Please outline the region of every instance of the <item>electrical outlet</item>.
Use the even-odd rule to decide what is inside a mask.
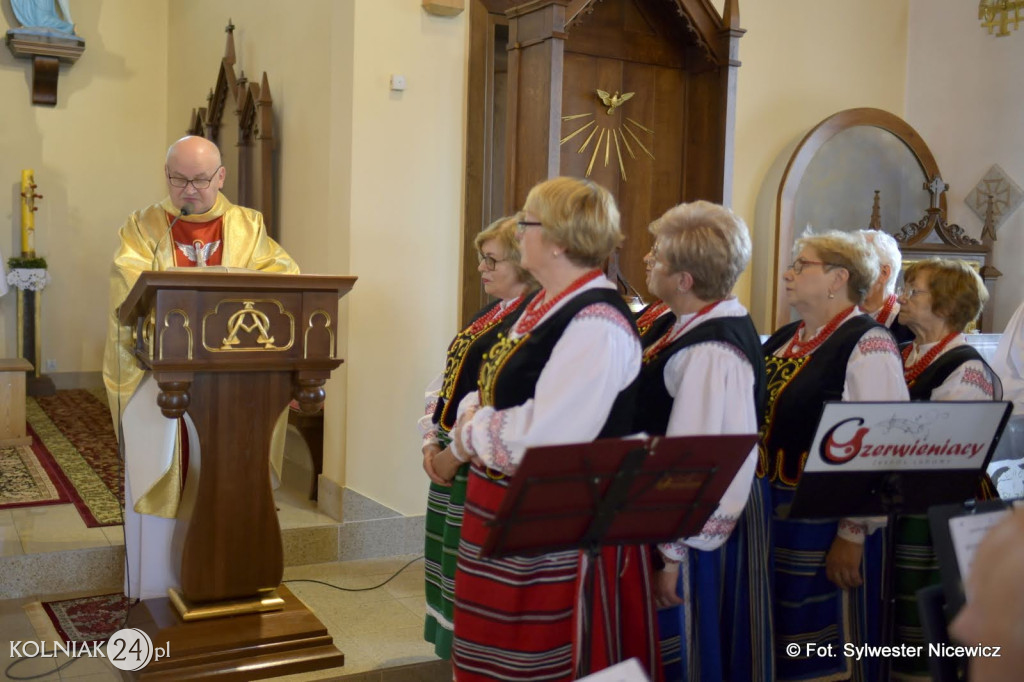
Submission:
[[[55,372],[57,369],[57,363],[56,359],[46,359],[44,366],[46,372]]]

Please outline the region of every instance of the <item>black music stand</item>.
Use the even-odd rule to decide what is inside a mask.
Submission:
[[[990,500],[979,502],[972,499],[961,504],[934,506],[928,512],[930,528],[941,577],[941,583],[919,590],[917,594],[925,637],[929,643],[950,644],[948,625],[964,605],[966,600],[965,587],[967,576],[962,573],[961,567],[970,565],[978,545],[988,531],[1002,520],[1019,501]],[[930,672],[935,682],[950,682],[964,678],[968,665],[967,656],[929,657]],[[959,521],[968,521],[971,527],[958,529],[959,539],[954,539],[953,525]]]
[[[580,675],[591,672],[589,620],[594,610],[594,568],[602,546],[658,543],[699,534],[758,439],[752,435],[657,437],[646,439],[604,439],[589,443],[529,448],[511,483],[480,554],[488,558],[581,549],[589,559],[584,577],[585,631],[580,647]]]
[[[1013,404],[1004,401],[948,402],[919,401],[886,403],[826,402],[808,457],[788,512],[788,518],[817,518],[887,516],[883,565],[886,569],[882,587],[882,645],[892,645],[894,630],[896,520],[907,513],[926,514],[930,506],[972,499],[1008,419]],[[952,438],[961,438],[978,452],[972,456],[948,454]],[[891,658],[882,658],[882,679],[887,679]]]

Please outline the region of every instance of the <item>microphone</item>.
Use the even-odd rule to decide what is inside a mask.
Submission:
[[[181,207],[179,215],[174,218],[169,225],[166,231],[159,241],[154,249],[154,255],[151,264],[150,270],[157,270],[157,255],[160,247],[164,240],[171,234],[171,230],[181,217],[192,214],[192,210],[189,204],[185,204]]]

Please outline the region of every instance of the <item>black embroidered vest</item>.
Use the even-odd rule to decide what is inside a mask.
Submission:
[[[465,396],[477,388],[476,382],[482,357],[498,338],[499,333],[507,330],[519,317],[537,292],[531,292],[515,308],[498,321],[493,321],[474,334],[470,333],[474,322],[492,311],[501,301],[496,301],[481,309],[466,328],[459,332],[448,347],[442,385],[433,419],[445,432],[450,432],[455,423],[458,405]]]
[[[800,322],[789,323],[773,334],[764,344],[767,395],[766,414],[761,436],[761,447],[758,476],[768,475],[771,480],[796,485],[826,401],[838,401],[842,399],[848,361],[861,337],[872,328],[886,328],[868,315],[862,314],[847,320],[832,335],[810,354],[799,358],[774,357],[774,352],[781,348],[793,337]]]
[[[645,362],[641,369],[636,418],[634,422],[634,431],[644,431],[652,435],[665,435],[674,400],[665,386],[664,371],[667,364],[674,355],[685,348],[710,341],[720,341],[732,345],[742,353],[752,365],[754,377],[754,397],[758,415],[763,415],[765,404],[765,371],[760,339],[749,315],[741,317],[725,317],[708,320],[699,324]]]
[[[616,290],[599,288],[588,290],[573,297],[551,316],[522,337],[513,339],[504,333],[485,355],[480,369],[479,384],[482,405],[491,405],[498,409],[505,409],[523,404],[534,397],[537,382],[555,346],[567,327],[581,310],[596,303],[610,304],[631,328],[635,328],[632,314]],[[617,396],[599,438],[622,436],[629,434],[633,419],[635,394],[639,380],[635,380]],[[579,362],[586,362],[587,358],[579,358]]]
[[[1002,400],[1002,387],[995,373],[976,349],[968,345],[958,346],[943,353],[923,371],[909,387],[910,399],[914,401],[923,401],[930,400],[932,391],[938,387],[955,371],[964,363],[973,360],[982,362],[993,384],[994,400]]]
[[[638,328],[642,348],[646,348],[664,335],[677,319],[676,315],[669,309],[666,313],[660,316],[650,323]],[[635,317],[639,320],[646,308]]]

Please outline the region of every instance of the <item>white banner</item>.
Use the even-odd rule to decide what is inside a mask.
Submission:
[[[977,470],[982,466],[1009,405],[1005,402],[922,402],[884,403],[831,402],[826,404],[804,469],[804,473],[851,472],[874,472],[916,470]]]

